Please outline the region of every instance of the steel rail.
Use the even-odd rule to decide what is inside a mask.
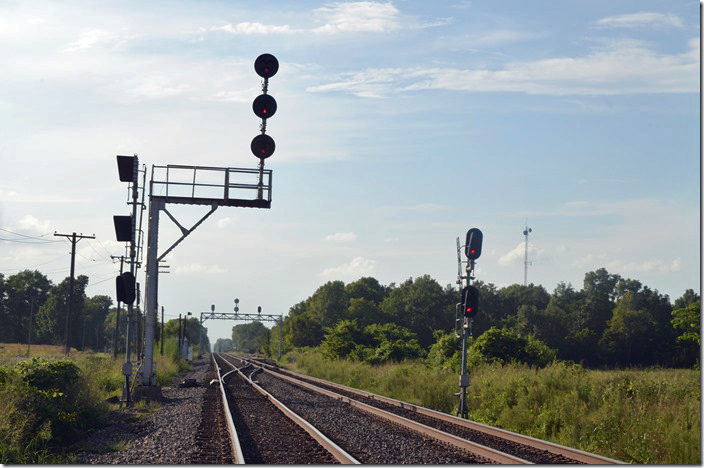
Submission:
[[[408,419],[366,404],[361,402],[288,376],[273,372],[266,368],[262,367],[263,372],[291,383],[349,404],[354,407],[373,415],[382,418],[438,440],[452,445],[458,448],[486,458],[497,463],[506,464],[532,464],[531,462],[467,440]]]
[[[245,375],[242,371],[246,366],[238,368],[226,358],[224,360],[230,365],[234,367],[234,370],[227,373],[229,375],[235,372],[250,384],[295,423],[305,431],[324,448],[337,460],[342,464],[362,464],[341,448],[307,421],[298,415],[261,387],[249,377]],[[253,366],[258,369],[262,367]]]
[[[211,354],[211,358],[216,369],[220,390],[220,396],[224,408],[230,440],[230,446],[233,458],[235,460],[235,464],[245,464],[244,458],[237,433],[234,424],[224,388],[224,382],[223,380],[224,376],[221,377],[220,369],[216,360],[215,359],[215,354]]]
[[[277,373],[284,373],[303,378],[389,404],[420,414],[438,419],[469,429],[474,430],[547,451],[588,464],[627,464],[621,461],[543,440],[464,419],[432,409],[426,408],[380,395],[357,389],[287,370],[277,369]],[[276,368],[270,364],[259,363],[266,368]]]

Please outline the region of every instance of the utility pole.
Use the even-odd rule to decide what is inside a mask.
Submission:
[[[161,268],[167,269],[171,266],[159,264],[154,286],[157,291],[155,295],[157,299],[155,303],[155,310],[158,311],[159,304],[158,303],[158,290],[159,274],[166,274],[171,273],[167,270],[162,270]],[[161,355],[164,356],[164,308],[162,305],[161,324],[161,340],[160,338],[161,346]],[[159,260],[159,263],[164,262],[166,260]]]
[[[75,250],[77,242],[84,238],[91,239],[95,239],[95,235],[91,236],[78,235],[74,232],[71,234],[59,234],[55,232],[53,236],[57,236],[65,237],[70,240],[72,244],[71,257],[69,292],[68,310],[67,311],[65,327],[65,354],[68,355],[70,351],[69,329],[73,298],[75,265]]]
[[[28,359],[30,357],[31,335],[32,331],[33,311],[36,297],[31,297],[30,312],[29,325],[28,342],[27,355]]]
[[[524,286],[527,286],[527,281],[528,257],[528,236],[532,231],[532,229],[527,226],[527,222],[526,221],[526,226],[523,232],[523,234],[525,237],[525,247],[524,270]]]
[[[161,323],[162,321],[161,328],[161,354],[163,357],[164,353],[164,306],[162,306],[161,309]]]

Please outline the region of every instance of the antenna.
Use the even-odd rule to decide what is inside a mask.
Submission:
[[[532,229],[527,226],[527,219],[526,221],[526,225],[523,234],[525,237],[525,249],[524,272],[524,286],[527,286],[527,281],[528,257],[528,236],[532,231]]]

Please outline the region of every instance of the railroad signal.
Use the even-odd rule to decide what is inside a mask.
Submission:
[[[256,73],[263,78],[267,79],[273,77],[277,73],[279,66],[278,61],[274,55],[266,53],[260,55],[255,61],[254,66]]]
[[[471,228],[467,233],[465,247],[465,254],[469,260],[475,260],[479,258],[481,254],[483,236],[482,231],[476,228]]]
[[[253,154],[257,157],[261,159],[265,159],[271,156],[275,150],[275,144],[274,140],[270,136],[265,134],[262,134],[257,136],[252,140],[251,145],[251,150]]]
[[[128,215],[126,216],[118,215],[114,215],[113,217],[117,241],[121,242],[126,241],[128,242],[132,240],[132,217]]]
[[[272,54],[261,54],[255,61],[254,66],[256,73],[264,79],[262,86],[262,94],[256,97],[253,102],[252,107],[256,116],[262,119],[260,126],[261,134],[256,136],[252,141],[250,148],[255,157],[260,158],[261,164],[263,168],[263,160],[271,156],[275,150],[275,144],[273,138],[265,134],[266,130],[267,119],[273,116],[277,109],[277,104],[275,98],[268,93],[268,79],[276,74],[279,66],[278,61]]]
[[[472,318],[477,314],[478,310],[478,289],[473,286],[467,286],[462,289],[461,295],[461,300],[463,315],[468,318]]]
[[[136,295],[136,281],[134,275],[129,272],[125,272],[116,277],[116,290],[117,300],[126,304],[131,304],[135,301]]]
[[[118,166],[119,178],[121,182],[136,182],[137,172],[136,170],[137,166],[137,156],[125,156],[117,155],[117,162]]]
[[[266,119],[273,116],[276,112],[277,106],[275,99],[271,95],[267,94],[262,94],[256,98],[253,102],[253,111],[258,117],[262,119]]]

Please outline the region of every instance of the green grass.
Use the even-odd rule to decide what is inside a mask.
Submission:
[[[588,370],[576,365],[554,363],[542,369],[519,365],[484,365],[471,371],[468,397],[469,419],[631,463],[646,464],[701,464],[700,371],[673,369],[617,370],[613,371]],[[408,362],[376,366],[342,360],[328,361],[313,349],[289,353],[284,358],[285,365],[295,371],[454,414],[457,408],[458,374],[432,369],[419,362]]]

